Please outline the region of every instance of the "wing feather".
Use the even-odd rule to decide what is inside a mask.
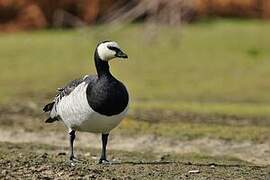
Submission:
[[[76,79],[68,83],[68,84],[63,87],[57,89],[58,93],[57,94],[52,102],[46,105],[45,106],[43,109],[44,112],[46,112],[50,113],[50,117],[45,121],[49,123],[56,121],[61,119],[57,113],[56,108],[57,104],[61,101],[62,98],[69,95],[77,86],[83,82],[87,82],[88,83],[92,82],[96,80],[96,76],[91,76],[87,75],[82,78]]]

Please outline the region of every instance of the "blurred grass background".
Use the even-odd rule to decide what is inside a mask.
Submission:
[[[225,19],[214,20],[216,19],[185,25],[181,28],[166,26],[161,26],[154,33],[142,24],[135,24],[123,26],[113,26],[105,25],[74,30],[51,30],[31,32],[23,32],[10,34],[0,33],[0,52],[1,56],[0,67],[0,78],[1,86],[0,95],[1,103],[16,101],[23,99],[42,100],[47,99],[54,94],[57,87],[62,86],[69,80],[89,74],[94,74],[93,53],[97,42],[104,39],[111,39],[117,41],[130,57],[128,61],[112,61],[111,66],[112,73],[128,86],[132,99],[134,108],[158,108],[189,111],[230,113],[228,114],[270,115],[269,93],[270,85],[270,63],[269,59],[270,37],[270,22],[257,20]]]

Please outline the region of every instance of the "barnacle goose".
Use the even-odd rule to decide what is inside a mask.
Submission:
[[[99,163],[106,163],[110,162],[106,158],[106,147],[109,134],[111,130],[117,126],[127,113],[129,101],[129,96],[126,87],[111,74],[109,68],[109,61],[115,58],[121,58],[125,59],[129,57],[122,51],[117,43],[113,41],[103,41],[97,45],[94,55],[94,59],[97,75],[87,75],[80,79],[75,79],[62,88],[58,88],[58,93],[52,102],[46,105],[43,109],[44,112],[48,112],[50,117],[44,122],[51,123],[55,121],[62,121],[69,130],[70,146],[70,161],[76,161],[73,151],[73,143],[75,139],[75,131],[82,131],[102,134],[102,151]]]

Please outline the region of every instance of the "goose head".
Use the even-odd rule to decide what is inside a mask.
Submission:
[[[124,53],[116,42],[112,41],[104,41],[100,43],[99,43],[96,49],[97,54],[101,60],[106,61],[107,61],[111,60],[115,58],[120,58],[124,59],[128,58],[127,54]]]

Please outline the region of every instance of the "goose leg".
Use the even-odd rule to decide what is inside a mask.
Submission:
[[[109,134],[102,134],[102,150],[100,160],[99,159],[99,164],[101,164],[106,163],[104,164],[108,163],[109,163],[109,162],[106,157],[106,148]]]
[[[72,130],[69,132],[70,138],[70,155],[69,159],[72,161],[76,160],[74,154],[73,145],[76,135],[75,136],[75,132],[76,131]]]

